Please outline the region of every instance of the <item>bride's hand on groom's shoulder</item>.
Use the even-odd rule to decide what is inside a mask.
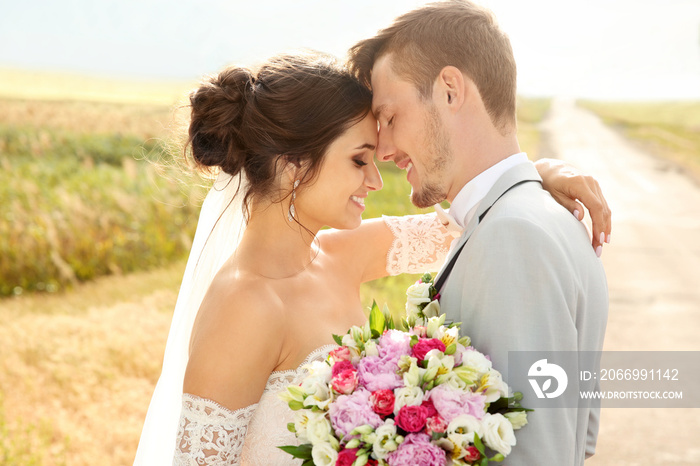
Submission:
[[[575,215],[578,220],[583,220],[584,216],[583,207],[587,208],[592,221],[592,245],[596,252],[600,256],[603,244],[610,242],[611,228],[611,211],[604,196],[597,180],[592,176],[581,173],[578,169],[567,163],[552,159],[540,159],[534,163],[543,181],[543,186],[553,197],[557,201]]]

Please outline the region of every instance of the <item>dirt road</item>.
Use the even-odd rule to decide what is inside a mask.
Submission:
[[[607,127],[593,114],[576,106],[572,101],[556,100],[543,127],[551,155],[570,162],[598,178],[613,213],[612,243],[604,247],[603,260],[608,278],[610,298],[609,318],[604,350],[700,351],[700,186],[673,164],[648,154]],[[586,462],[587,466],[665,464],[684,465],[700,465],[700,409],[608,409],[603,410],[596,457]]]

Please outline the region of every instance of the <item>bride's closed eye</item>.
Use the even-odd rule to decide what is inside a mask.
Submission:
[[[359,167],[363,167],[367,165],[368,165],[368,163],[361,159],[353,159],[354,163]]]

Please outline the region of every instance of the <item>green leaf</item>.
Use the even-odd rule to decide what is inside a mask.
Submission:
[[[342,341],[342,337],[334,334],[332,335],[335,342],[340,346],[344,345],[343,344]]]
[[[291,409],[295,411],[305,408],[303,402],[297,401],[290,401],[288,404],[290,408]]]
[[[383,312],[379,308],[376,302],[377,301],[373,301],[372,307],[370,313],[369,319],[370,327],[372,334],[374,338],[378,338],[384,332],[385,328],[386,320]]]
[[[314,459],[308,459],[302,463],[302,466],[315,466],[313,460]]]
[[[382,311],[387,321],[387,323],[386,327],[389,329],[395,329],[396,327],[394,319],[386,303],[385,303],[383,308]]]
[[[287,427],[288,431],[293,432],[291,433],[296,433],[296,429],[294,424],[295,423],[291,422],[287,424]]]
[[[277,447],[280,449],[293,456],[293,457],[308,460],[312,459],[312,444],[304,444],[297,446],[283,446]]]
[[[474,445],[481,454],[485,456],[485,447],[481,440],[479,436],[475,432],[474,437]]]

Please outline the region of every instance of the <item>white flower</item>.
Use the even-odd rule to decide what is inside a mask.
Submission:
[[[375,342],[376,341],[371,340],[365,344],[365,355],[368,356],[378,356],[379,354],[378,348]]]
[[[453,419],[448,425],[446,432],[447,438],[452,444],[452,451],[457,458],[461,458],[465,456],[467,448],[474,443],[474,433],[481,437],[482,427],[481,422],[472,415],[464,414]]]
[[[335,465],[338,456],[338,452],[332,447],[330,443],[320,443],[312,446],[312,458],[315,466],[331,466]]]
[[[454,367],[454,357],[450,355],[446,355],[438,349],[433,349],[426,354],[426,358],[428,361],[427,369],[430,371],[432,369],[437,368],[437,375],[441,375],[446,374],[451,372]]]
[[[421,304],[430,303],[430,283],[415,283],[408,288],[406,293],[407,295],[407,305],[418,306]]]
[[[472,369],[479,374],[479,377],[483,376],[486,373],[492,368],[492,363],[481,353],[475,350],[466,350],[462,355],[462,365],[467,366]]]
[[[491,368],[486,375],[485,386],[486,390],[482,393],[486,396],[486,402],[491,403],[496,401],[502,397],[507,397],[509,390],[507,384],[503,381],[501,373]]]
[[[506,456],[510,454],[512,446],[516,445],[516,440],[513,429],[513,425],[502,414],[494,414],[492,415],[487,413],[482,420],[483,432],[482,439],[485,445],[498,452]]]
[[[411,358],[409,369],[403,374],[404,385],[407,387],[416,387],[420,382],[424,373],[425,373],[425,369],[418,367],[416,358]]]
[[[397,415],[401,407],[406,406],[417,406],[422,404],[423,400],[423,392],[420,387],[415,386],[411,387],[405,387],[395,390],[394,414]]]
[[[322,412],[308,412],[308,420],[306,424],[306,429],[305,433],[308,440],[314,445],[328,442],[332,431],[331,425]]]
[[[509,420],[512,425],[514,430],[518,430],[528,423],[527,418],[527,413],[523,411],[515,411],[513,412],[509,412],[504,415]]]
[[[353,348],[357,349],[358,347],[357,343],[350,332],[342,337],[342,342],[343,346],[347,346],[349,348]]]
[[[444,323],[446,318],[445,314],[438,317],[432,317],[428,319],[427,327],[426,332],[428,338],[433,338],[433,336]]]
[[[320,382],[325,383],[329,383],[332,378],[332,370],[331,366],[327,363],[322,361],[314,361],[310,363],[303,366],[303,367],[308,373],[307,378],[317,378]]]
[[[325,376],[319,377],[307,377],[302,382],[301,388],[307,395],[304,401],[305,406],[316,406],[323,410],[325,410],[331,401],[331,392],[327,382],[324,381]]]
[[[389,419],[375,431],[376,437],[373,443],[373,451],[377,459],[382,460],[386,459],[389,453],[396,450],[398,448],[398,444],[396,440],[397,430],[393,419]]]
[[[306,435],[306,431],[308,423],[310,411],[306,410],[295,411],[295,418],[294,425],[297,438],[301,444],[309,443],[309,439]]]
[[[436,385],[444,385],[454,390],[464,391],[467,387],[467,383],[462,380],[455,372],[449,372],[449,373],[441,375],[436,378]]]

